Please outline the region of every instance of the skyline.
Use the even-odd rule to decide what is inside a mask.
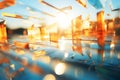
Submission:
[[[6,24],[9,25],[10,28],[17,28],[17,26],[21,26],[20,27],[24,26],[24,28],[26,28],[31,25],[34,24],[40,24],[44,23],[49,24],[54,23],[54,18],[46,15],[42,14],[42,11],[53,15],[59,14],[57,13],[60,12],[44,4],[40,3],[40,0],[16,0],[16,4],[14,5],[0,10],[0,14],[3,14],[1,13],[5,12],[13,14],[18,14],[24,16],[24,17],[29,16],[31,16],[39,18],[39,19],[34,18],[30,17],[27,19],[29,20],[18,19],[6,17],[4,17],[0,15],[0,18],[2,18],[6,20]],[[96,16],[97,12],[100,12],[98,11],[104,10],[105,15],[105,19],[109,19],[109,18],[111,19],[117,16],[119,17],[120,11],[112,11],[111,8],[112,6],[112,9],[116,9],[120,8],[119,0],[100,0],[103,7],[104,8],[97,9],[92,5],[88,2],[92,1],[96,1],[94,0],[88,0],[86,4],[87,6],[86,8],[81,5],[81,4],[74,0],[63,0],[65,1],[57,0],[43,0],[54,6],[60,9],[68,6],[72,6],[72,10],[69,10],[68,15],[69,13],[68,17],[69,15],[72,19],[78,16],[82,15],[83,20],[88,16],[90,15],[90,20],[96,21]],[[109,6],[112,5],[111,7]],[[109,17],[108,15],[109,13]],[[20,23],[21,21],[21,25]]]

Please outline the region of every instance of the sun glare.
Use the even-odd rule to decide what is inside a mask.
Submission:
[[[69,27],[70,25],[70,21],[69,17],[65,14],[63,13],[59,13],[58,15],[57,13],[56,20],[58,23],[60,28],[65,29]]]

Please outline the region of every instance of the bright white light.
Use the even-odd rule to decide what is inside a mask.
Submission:
[[[60,50],[63,51],[65,50],[64,44],[63,44],[59,46]]]
[[[63,13],[59,13],[58,15],[57,13],[56,19],[58,23],[60,28],[65,29],[69,27],[70,25],[70,19],[67,17],[68,16]]]
[[[89,29],[90,25],[90,22],[86,20],[83,22],[82,28],[85,29]]]
[[[66,70],[66,66],[65,63],[60,63],[56,65],[55,68],[55,72],[57,75],[61,75],[64,74],[65,70]]]
[[[12,64],[9,66],[14,70],[15,70],[15,66],[16,65]]]
[[[49,39],[49,35],[45,35],[44,38]]]
[[[43,80],[56,80],[55,76],[51,74],[47,74],[44,78]]]
[[[39,24],[34,24],[34,27],[41,27],[43,25]]]
[[[56,23],[56,18],[46,17],[44,18],[46,18],[45,21],[46,25],[50,25],[49,26],[52,24]]]
[[[63,50],[61,51],[65,50],[65,44],[64,37],[60,37],[62,38],[59,40],[60,42],[59,46],[60,50]]]
[[[62,35],[61,40],[64,40],[66,38],[63,36]]]
[[[68,57],[68,53],[66,52],[64,56],[66,59]]]
[[[112,48],[116,47],[114,46],[116,45],[112,43],[110,46]]]

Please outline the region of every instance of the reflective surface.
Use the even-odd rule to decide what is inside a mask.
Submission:
[[[69,1],[65,0],[61,1],[62,0],[46,0],[48,1],[40,0],[0,0],[0,13],[1,13],[0,17],[5,20],[0,21],[0,80],[119,80],[120,68],[120,18],[119,14],[120,10],[119,0],[73,0]],[[42,5],[45,4],[46,6]]]
[[[9,40],[9,41],[11,44],[0,44],[0,50],[1,48],[0,55],[0,80],[9,80],[7,79],[14,80],[22,80],[26,79],[31,80],[89,80],[119,80],[120,67],[120,51],[119,38],[117,44],[112,44],[113,38],[105,38],[109,41],[106,41],[105,44],[104,49],[99,47],[95,39],[93,40],[87,40],[87,38],[83,37],[82,38],[81,43],[76,45],[77,44],[72,44],[72,40],[61,39],[57,42],[59,43],[47,42],[42,42],[34,44],[30,44],[31,46],[31,48],[29,49],[25,49],[17,47],[14,45],[12,43],[12,39],[19,41],[24,39],[24,41],[27,41],[27,38],[23,36],[23,37],[18,36],[16,37]],[[81,51],[79,53],[79,51],[81,47]],[[74,45],[74,50],[73,48]]]

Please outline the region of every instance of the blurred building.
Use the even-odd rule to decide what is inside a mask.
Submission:
[[[6,43],[7,41],[7,36],[6,27],[4,23],[5,23],[5,20],[0,19],[0,43]]]

